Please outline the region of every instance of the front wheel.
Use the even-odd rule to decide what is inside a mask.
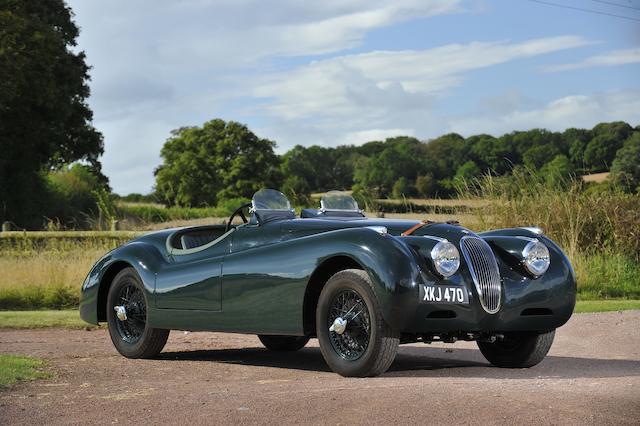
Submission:
[[[296,351],[303,348],[309,340],[309,336],[295,336],[273,335],[257,335],[262,344],[268,349],[272,351]]]
[[[484,342],[477,342],[479,349],[487,360],[495,366],[505,368],[528,368],[536,365],[544,359],[550,349],[554,339],[555,333],[555,329],[546,333],[532,332],[518,332],[506,333],[503,340],[492,343]]]
[[[107,317],[110,336],[115,347],[120,354],[128,358],[152,358],[161,352],[168,338],[169,330],[151,328],[147,321],[147,303],[143,284],[135,269],[130,267],[124,269],[116,275],[109,289],[107,300]]]
[[[399,332],[391,328],[383,319],[380,306],[375,294],[372,281],[365,271],[354,269],[349,269],[337,273],[330,278],[322,290],[316,312],[316,329],[321,351],[326,362],[333,371],[343,376],[352,377],[368,377],[380,375],[385,372],[394,360],[399,343]]]

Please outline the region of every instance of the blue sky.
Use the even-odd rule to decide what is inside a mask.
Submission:
[[[171,129],[205,122],[216,117],[246,123],[257,135],[277,141],[279,154],[298,144],[332,146],[361,143],[407,133],[426,140],[448,132],[496,134],[539,127],[560,131],[568,127],[591,127],[601,121],[624,120],[638,126],[640,117],[640,0],[609,0],[620,7],[593,0],[544,0],[551,3],[633,18],[625,19],[558,7],[528,0],[327,0],[322,2],[235,0],[159,0],[152,2],[69,0],[81,32],[78,48],[86,52],[92,75],[90,104],[94,111],[94,124],[105,136],[103,167],[116,193],[149,192],[154,184],[153,170],[160,162],[159,152]]]

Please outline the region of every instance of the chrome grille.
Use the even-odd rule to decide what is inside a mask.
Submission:
[[[482,306],[487,312],[492,314],[497,312],[500,308],[501,302],[501,280],[497,263],[493,252],[489,245],[482,239],[474,236],[464,236],[459,243],[465,260],[468,266],[478,294]]]

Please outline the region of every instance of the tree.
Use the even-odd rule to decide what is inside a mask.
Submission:
[[[609,170],[618,150],[622,147],[624,140],[615,139],[617,137],[607,134],[601,134],[594,137],[589,143],[585,149],[584,154],[584,164],[593,172],[603,172]]]
[[[558,155],[559,155],[559,151],[552,145],[539,145],[532,147],[525,152],[523,156],[523,161],[524,165],[533,170],[538,170],[545,164],[550,161]]]
[[[457,168],[467,160],[469,153],[464,138],[458,134],[454,133],[450,133],[429,141],[424,147],[423,162],[420,172],[431,173],[438,180],[442,180],[453,177]]]
[[[605,123],[600,123],[593,128],[592,132],[594,136],[607,136],[613,139],[620,141],[624,141],[633,133],[633,129],[628,123],[621,121]]]
[[[421,142],[414,138],[410,137],[398,137],[396,138],[389,138],[385,141],[385,145],[384,149],[374,156],[360,160],[356,166],[354,176],[354,182],[366,188],[373,188],[377,190],[381,196],[385,196],[391,193],[396,182],[402,177],[410,181],[414,181],[421,166],[420,157],[420,153],[423,148]]]
[[[640,131],[635,131],[625,142],[623,146],[617,153],[612,165],[611,170],[614,181],[618,183],[623,190],[631,193],[635,192],[640,193]]]
[[[260,139],[244,125],[233,121],[227,122],[220,119],[215,119],[205,123],[202,127],[188,127],[174,130],[160,152],[163,162],[155,171],[157,191],[160,199],[171,205],[194,206],[215,205],[222,200],[241,197],[250,198],[259,188],[277,186],[279,161],[274,152],[275,143],[267,139]]]
[[[89,94],[89,76],[84,53],[73,51],[79,31],[72,19],[73,13],[62,0],[40,1],[4,0],[0,6],[0,99],[0,221],[11,220],[22,226],[33,227],[38,226],[45,208],[41,200],[45,198],[46,186],[43,170],[61,168],[65,164],[80,160],[86,160],[96,172],[100,171],[99,157],[103,152],[102,136],[91,125],[92,113],[85,101]]]
[[[480,176],[482,172],[475,162],[471,160],[469,160],[462,165],[457,169],[454,181],[458,183],[468,182]]]
[[[426,175],[417,177],[415,183],[415,187],[418,195],[424,198],[430,198],[435,196],[437,192],[438,185],[432,174],[428,174]]]
[[[321,191],[325,191],[335,189],[333,182],[333,171],[334,163],[331,149],[318,146],[304,147],[300,145],[296,145],[295,147],[283,155],[281,163],[281,169],[282,173],[285,178],[295,176],[305,181],[308,190]]]
[[[565,142],[569,147],[569,158],[574,166],[577,168],[584,168],[584,151],[592,138],[592,132],[589,130],[573,128],[569,128],[564,131],[562,136]]]
[[[575,172],[572,164],[566,155],[559,154],[552,160],[546,164],[540,169],[540,173],[549,186],[561,188],[566,187],[571,181]]]
[[[397,199],[401,199],[410,195],[413,191],[407,179],[402,175],[394,184],[392,190],[392,198]]]
[[[282,185],[282,191],[287,197],[293,205],[297,206],[310,205],[310,190],[306,180],[296,175],[292,175],[287,177],[286,177]]]
[[[469,180],[477,177],[483,173],[473,160],[469,160],[459,167],[456,172],[456,179],[462,179]]]
[[[514,160],[513,148],[510,139],[498,139],[489,135],[484,134],[480,135],[472,136],[466,140],[471,149],[471,156],[482,170],[497,174],[503,174],[510,170]]]

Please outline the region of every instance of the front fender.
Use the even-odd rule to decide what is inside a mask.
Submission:
[[[133,267],[142,280],[146,297],[150,302],[151,307],[155,307],[155,277],[161,263],[165,261],[156,247],[148,242],[133,241],[109,252],[99,259],[89,272],[82,285],[80,299],[80,317],[85,321],[91,324],[97,324],[101,321],[106,321],[106,314],[104,310],[108,288],[117,273],[127,267]]]
[[[410,318],[406,313],[414,311],[417,306],[419,296],[419,284],[424,283],[424,278],[415,255],[408,246],[397,237],[387,234],[382,234],[372,229],[366,228],[354,228],[333,231],[309,237],[315,240],[313,244],[314,248],[317,267],[331,257],[340,255],[350,257],[363,267],[373,281],[375,293],[381,308],[383,317],[390,326],[396,329],[403,329]]]

